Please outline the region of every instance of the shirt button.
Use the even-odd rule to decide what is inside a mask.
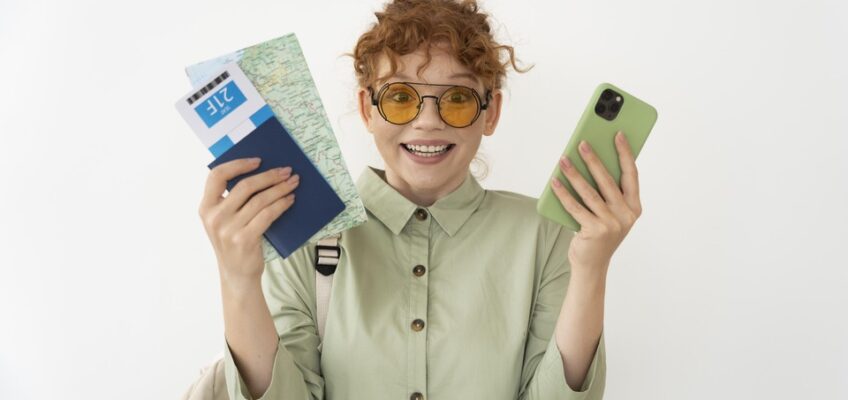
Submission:
[[[424,328],[425,324],[425,322],[423,320],[419,319],[415,319],[412,323],[412,325],[411,326],[414,331],[420,331]]]
[[[422,276],[425,274],[426,268],[422,265],[416,265],[413,270],[413,274],[418,277]]]
[[[424,396],[419,392],[415,392],[410,396],[410,400],[423,400],[424,398]]]
[[[415,215],[416,219],[417,219],[420,221],[426,220],[428,214],[426,210],[420,208],[416,210]]]

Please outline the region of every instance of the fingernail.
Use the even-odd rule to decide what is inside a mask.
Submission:
[[[572,167],[572,165],[570,161],[566,156],[562,156],[560,160],[561,165],[565,168],[568,169]]]
[[[277,171],[277,172],[279,176],[284,177],[288,176],[291,172],[291,167],[286,167],[284,168],[279,168]]]
[[[616,135],[616,138],[619,142],[623,143],[625,138],[622,131],[618,131]]]
[[[552,179],[552,182],[555,187],[560,188],[562,187],[562,185],[558,178],[556,178],[556,177]]]
[[[579,146],[581,151],[585,153],[588,153],[589,151],[589,147],[588,143],[584,140],[582,141],[581,141]]]
[[[251,158],[247,161],[252,164],[257,164],[259,163],[261,159],[257,157],[253,157],[255,158]]]
[[[298,181],[299,181],[299,176],[298,174],[294,174],[289,180],[290,183],[294,183]]]

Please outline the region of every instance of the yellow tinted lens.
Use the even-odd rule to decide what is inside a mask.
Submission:
[[[388,86],[380,98],[380,107],[384,116],[389,122],[397,124],[404,124],[414,119],[418,112],[418,108],[420,101],[418,95],[413,88],[405,84],[396,83]]]
[[[471,89],[462,87],[454,87],[447,90],[440,98],[440,109],[443,119],[449,124],[456,127],[463,127],[471,124],[479,112],[479,104],[478,99],[474,94]]]

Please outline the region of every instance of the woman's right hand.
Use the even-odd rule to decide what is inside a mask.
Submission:
[[[295,197],[293,191],[300,181],[297,174],[292,175],[291,167],[274,168],[240,180],[227,195],[223,196],[229,180],[255,169],[260,165],[259,159],[242,158],[223,163],[213,168],[209,173],[199,211],[205,229],[215,251],[222,280],[227,280],[229,284],[248,284],[259,280],[264,269],[264,259],[261,243],[262,235],[279,216],[291,207]]]

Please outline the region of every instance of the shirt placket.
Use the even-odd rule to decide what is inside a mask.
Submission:
[[[430,238],[429,232],[432,219],[428,210],[423,208],[417,208],[407,227],[408,234],[410,235],[411,249],[408,265],[402,267],[408,271],[409,286],[409,307],[407,316],[408,336],[408,394],[410,400],[422,400],[426,398],[427,381],[426,372],[427,356],[426,352],[428,296],[428,278]]]

